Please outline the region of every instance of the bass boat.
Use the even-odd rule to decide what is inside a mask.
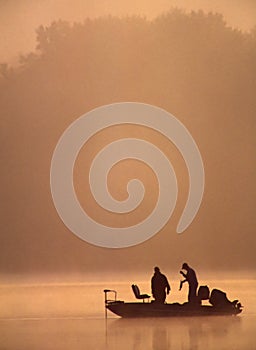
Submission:
[[[105,314],[107,318],[107,309],[119,317],[128,318],[162,317],[180,317],[184,316],[188,317],[193,316],[206,316],[237,315],[242,312],[242,305],[238,300],[230,301],[226,298],[226,293],[216,289],[213,290],[209,299],[211,305],[202,305],[201,301],[202,297],[197,303],[186,303],[182,304],[178,303],[158,303],[153,300],[150,302],[150,296],[146,294],[140,294],[137,285],[132,286],[136,298],[142,300],[139,302],[127,302],[117,299],[117,293],[115,290],[107,289],[104,290],[105,296]],[[109,293],[115,294],[113,299],[109,299]]]

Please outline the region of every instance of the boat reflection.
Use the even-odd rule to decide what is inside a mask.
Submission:
[[[109,319],[107,322],[107,331],[108,343],[112,349],[112,342],[122,345],[122,349],[133,349],[137,350],[141,349],[156,350],[179,349],[202,350],[210,347],[212,349],[218,348],[218,343],[224,343],[231,348],[234,346],[234,340],[240,332],[242,321],[241,317],[229,317],[222,316],[218,317],[203,317],[163,318],[135,319]]]

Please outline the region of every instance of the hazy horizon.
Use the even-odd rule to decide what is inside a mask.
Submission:
[[[178,279],[181,264],[185,261],[201,275],[229,273],[236,279],[243,271],[245,276],[255,278],[255,192],[255,143],[256,37],[253,33],[241,32],[228,27],[221,15],[203,12],[187,13],[175,10],[150,22],[144,18],[138,17],[125,18],[107,17],[70,25],[61,21],[41,26],[37,31],[37,52],[23,56],[19,67],[11,68],[2,64],[0,73],[1,149],[2,164],[1,181],[2,210],[1,215],[1,232],[0,277],[18,280],[22,277],[67,276],[111,276],[116,274],[151,275],[153,267],[157,265],[166,273],[174,271]],[[136,176],[145,183],[145,198],[140,207],[128,214],[116,214],[102,208],[98,205],[91,193],[88,179],[90,166],[96,154],[111,141],[128,137],[141,138],[154,144],[162,150],[175,169],[179,188],[177,205],[171,218],[157,235],[133,248],[109,249],[94,246],[76,237],[61,221],[53,204],[50,188],[50,167],[53,151],[62,133],[72,122],[85,113],[101,105],[128,101],[140,102],[157,106],[173,114],[186,126],[199,147],[205,167],[205,189],[202,203],[195,219],[184,233],[176,234],[176,228],[188,195],[188,173],[184,160],[175,146],[159,133],[146,127],[117,126],[98,132],[81,149],[74,168],[74,187],[82,207],[93,219],[112,227],[127,227],[144,219],[153,210],[158,194],[156,178],[148,166],[135,160],[121,162],[111,170],[108,181],[110,193],[118,200],[127,198],[126,183]],[[17,9],[12,2],[1,2],[10,5],[13,14]],[[235,9],[227,6],[231,12]]]

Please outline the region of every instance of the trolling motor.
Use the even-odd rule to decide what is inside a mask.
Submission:
[[[106,306],[110,303],[116,302],[117,298],[117,292],[115,290],[105,289],[104,288],[105,302],[105,318],[107,318],[107,308]],[[108,293],[113,293],[114,295],[114,299],[108,299]]]

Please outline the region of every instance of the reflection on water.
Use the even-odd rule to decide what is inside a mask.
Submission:
[[[167,328],[165,327],[156,326],[153,330],[152,339],[152,349],[157,350],[163,349],[163,348],[167,349],[169,348],[168,335]]]
[[[120,349],[149,350],[188,349],[192,350],[231,349],[243,349],[252,350],[254,343],[254,332],[243,319],[239,317],[221,318],[198,318],[194,319],[190,318],[176,319],[132,319],[128,320],[122,319],[108,319],[106,323],[104,319],[58,319],[16,320],[0,321],[0,329],[1,349],[26,350],[42,349],[46,350],[51,349],[61,350],[72,349],[97,349],[101,350]]]
[[[119,319],[109,323],[107,329],[107,339],[111,350],[118,340],[121,344],[123,339],[125,341],[123,349],[150,349],[154,350],[175,349],[188,349],[192,350],[203,349],[221,349],[221,343],[227,349],[243,349],[243,345],[244,339],[239,339],[242,331],[242,318],[238,317],[183,317],[185,318],[147,319],[130,320],[124,319]],[[126,341],[130,342],[129,346]]]
[[[255,282],[248,282],[234,281],[228,284],[230,288],[224,288],[233,297],[237,296],[246,307],[243,313],[238,316],[233,316],[166,318],[124,319],[115,317],[108,313],[108,319],[104,319],[103,289],[108,286],[102,284],[92,285],[87,284],[20,286],[0,286],[0,349],[27,350],[71,349],[77,350],[84,349],[111,350],[117,349],[128,350],[167,350],[171,349],[178,350],[214,350],[218,349],[247,350],[254,349],[256,310],[255,298],[256,294]],[[121,292],[121,297],[128,301],[132,295],[126,284],[118,284],[113,287]]]

